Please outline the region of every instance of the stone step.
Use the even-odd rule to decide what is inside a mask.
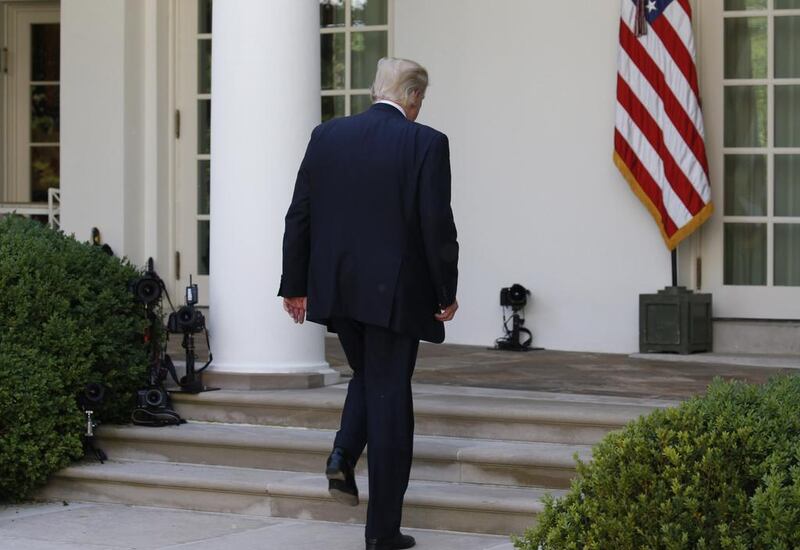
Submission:
[[[327,482],[323,475],[259,469],[142,461],[110,461],[103,464],[92,462],[68,467],[55,475],[47,486],[38,493],[37,499],[109,502],[262,516],[309,519],[353,523],[364,523],[368,496],[366,478],[358,477],[362,500],[358,507],[343,506],[332,500],[327,491]],[[405,498],[403,525],[409,527],[505,535],[522,532],[533,523],[543,507],[541,499],[545,492],[541,489],[412,480]],[[558,497],[564,493],[560,491],[547,491]]]
[[[659,407],[671,406],[673,402],[592,396],[581,396],[472,388],[417,385],[414,392],[416,434],[489,439],[589,445],[596,443],[608,432],[622,427],[630,421]],[[346,393],[346,383],[333,386],[303,390],[215,391],[198,394],[172,394],[176,409],[184,418],[199,421],[326,429],[338,429],[341,411]]]
[[[131,426],[101,426],[98,430],[98,445],[113,459],[161,461],[251,468],[272,469],[314,473],[322,472],[336,433],[330,430],[193,422],[179,426],[159,428]],[[433,481],[558,488],[568,488],[571,479],[575,474],[575,454],[587,461],[592,453],[589,446],[552,443],[516,442],[455,438],[439,436],[417,436],[415,440],[412,479]],[[365,456],[359,461],[358,472],[366,475],[367,461]]]

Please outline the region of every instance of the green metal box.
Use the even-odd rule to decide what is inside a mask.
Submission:
[[[695,294],[693,291],[680,287],[667,287],[656,294],[641,294],[639,303],[640,353],[660,353],[669,352],[687,354],[712,350],[712,299],[711,294]]]

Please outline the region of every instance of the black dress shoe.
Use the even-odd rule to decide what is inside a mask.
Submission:
[[[413,547],[416,543],[415,539],[411,536],[398,533],[398,535],[391,539],[366,539],[366,550],[394,550],[405,549]]]
[[[349,457],[343,449],[336,447],[327,460],[326,472],[326,476],[329,481],[329,493],[338,502],[351,506],[357,506],[359,502],[358,490],[355,479],[354,472],[355,465],[353,460]]]

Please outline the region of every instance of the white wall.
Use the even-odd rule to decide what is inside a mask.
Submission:
[[[420,120],[446,132],[451,138],[454,207],[462,248],[459,316],[448,328],[449,342],[489,345],[500,333],[499,288],[518,282],[532,289],[535,297],[527,319],[539,345],[555,349],[631,352],[637,349],[639,292],[652,292],[669,283],[669,255],[654,224],[611,163],[618,21],[618,1],[545,2],[538,0],[395,0],[395,55],[419,60],[430,69],[432,82]],[[170,173],[169,8],[162,0],[62,0],[62,224],[82,240],[88,239],[91,227],[98,226],[111,247],[140,264],[153,255],[163,277],[168,278],[172,249]]]
[[[89,0],[63,0],[61,14],[61,114],[61,159],[62,227],[69,233],[74,232],[78,240],[89,240],[92,226],[98,227],[106,240],[116,251],[130,245],[125,239],[124,220],[124,190],[125,58],[125,0],[110,0],[100,3]]]
[[[90,239],[92,227],[98,227],[105,242],[119,255],[124,255],[140,266],[152,255],[166,268],[171,247],[168,157],[167,106],[169,100],[168,75],[168,3],[155,0],[62,0],[61,5],[61,137],[62,228],[83,241]]]
[[[528,324],[534,332],[536,344],[552,349],[632,352],[638,349],[638,293],[655,291],[670,283],[670,256],[653,221],[612,164],[619,4],[615,1],[546,2],[529,0],[395,0],[395,55],[418,60],[430,70],[431,85],[419,121],[444,131],[450,137],[453,178],[453,205],[461,243],[459,315],[448,327],[449,343],[489,344],[502,333],[498,289],[517,281],[533,290],[533,304],[528,309]]]

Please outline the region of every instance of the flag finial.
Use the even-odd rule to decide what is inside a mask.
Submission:
[[[647,22],[646,15],[645,0],[636,0],[636,9],[635,30],[635,34],[638,38],[647,34]]]

